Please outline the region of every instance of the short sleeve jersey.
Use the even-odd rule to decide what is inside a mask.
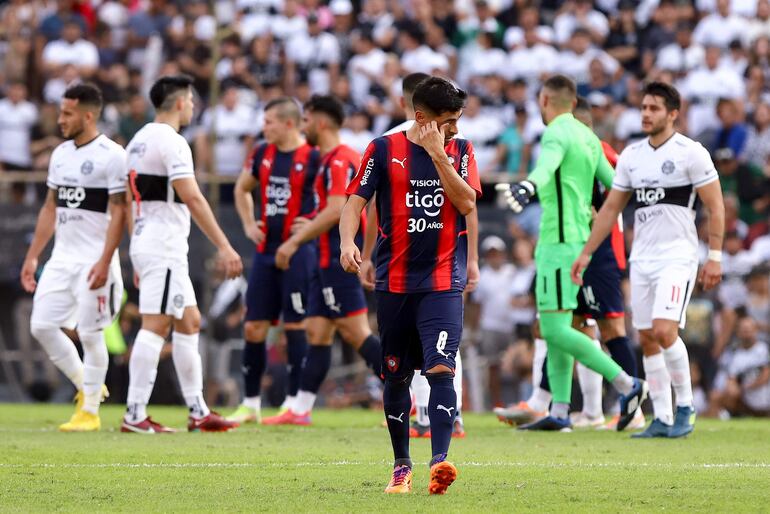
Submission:
[[[57,219],[52,260],[82,263],[96,261],[95,254],[103,249],[110,218],[108,207],[110,194],[120,194],[125,192],[125,178],[126,152],[122,147],[102,134],[93,140],[79,147],[71,140],[62,143],[54,151],[50,160],[47,182],[48,187],[53,190],[56,198],[56,209]]]
[[[194,170],[191,150],[186,140],[168,124],[152,122],[146,125],[136,133],[127,146],[129,186],[132,194],[132,211],[134,218],[134,229],[132,234],[130,251],[132,255],[153,255],[169,259],[186,260],[188,251],[188,240],[190,229],[190,211],[176,193],[172,185],[175,180],[194,178]]]
[[[718,174],[708,152],[701,144],[675,132],[666,142],[656,148],[651,145],[648,138],[627,147],[619,156],[613,188],[625,192],[632,192],[632,199],[635,203],[634,236],[630,260],[658,261],[675,259],[697,262],[698,240],[695,223],[695,213],[698,188],[718,180]]]
[[[246,167],[258,181],[261,213],[260,219],[264,224],[266,236],[262,244],[257,246],[257,252],[273,254],[281,244],[290,237],[292,224],[297,216],[311,217],[315,214],[317,202],[314,185],[320,164],[319,152],[306,143],[291,152],[282,152],[273,144],[262,143],[256,146],[246,161]]]
[[[387,136],[379,137],[370,143],[362,159],[361,165],[347,192],[368,199],[377,193],[376,206],[379,226],[376,253],[376,290],[398,293],[409,293],[456,290],[460,291],[464,288],[467,265],[461,243],[466,232],[465,218],[451,203],[445,193],[437,170],[427,152],[421,147],[409,141],[404,131]],[[468,140],[454,138],[445,147],[449,159],[457,173],[481,196],[481,190],[477,167],[472,144]]]

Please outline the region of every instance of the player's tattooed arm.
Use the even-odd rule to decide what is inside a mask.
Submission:
[[[583,285],[582,274],[588,265],[590,261],[591,256],[610,233],[613,226],[617,223],[618,217],[627,204],[631,197],[631,192],[627,192],[616,189],[611,189],[602,207],[593,222],[591,233],[581,253],[574,262],[571,269],[571,278],[574,283],[578,285]]]
[[[29,247],[21,270],[20,279],[24,290],[30,293],[34,292],[37,284],[35,279],[35,275],[38,265],[38,258],[53,236],[55,231],[56,219],[56,206],[57,190],[49,187],[44,204],[39,212],[36,226],[32,241]]]
[[[99,259],[91,268],[88,275],[88,281],[90,289],[94,290],[103,287],[106,283],[108,279],[110,266],[113,256],[121,241],[127,216],[126,201],[126,196],[124,192],[110,194],[109,199],[108,207],[111,219],[108,226],[103,251]]]
[[[716,286],[721,280],[721,256],[725,224],[724,204],[720,182],[716,180],[701,187],[696,190],[708,213],[709,251],[709,258],[700,271],[699,279],[705,291]]]

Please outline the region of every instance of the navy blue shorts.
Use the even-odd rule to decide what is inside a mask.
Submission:
[[[268,321],[277,322],[280,318],[286,323],[294,323],[302,321],[307,316],[306,309],[309,283],[314,270],[317,266],[317,258],[315,244],[303,244],[291,259],[289,270],[285,271],[275,268],[275,258],[273,254],[255,254],[248,280],[248,286],[246,294],[246,321]]]
[[[573,312],[584,317],[594,319],[602,319],[619,318],[624,316],[625,303],[621,287],[621,283],[623,275],[614,259],[592,259],[583,276],[584,283],[578,294],[578,307]]]
[[[357,275],[344,272],[340,265],[335,268],[333,264],[329,269],[316,269],[311,278],[308,295],[307,310],[308,316],[318,316],[330,319],[336,319],[354,316],[368,311],[364,290]]]
[[[383,354],[383,377],[401,378],[412,374],[414,370],[426,371],[437,365],[444,365],[455,370],[455,361],[462,335],[463,321],[463,310],[462,291],[431,292],[402,294],[376,291],[378,324]]]

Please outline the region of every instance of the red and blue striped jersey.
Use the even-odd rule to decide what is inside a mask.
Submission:
[[[319,212],[327,206],[327,197],[336,195],[345,196],[347,187],[360,166],[361,157],[359,153],[347,145],[341,144],[336,147],[323,156],[321,162],[321,168],[316,179],[316,191],[319,203],[318,208]],[[340,260],[340,241],[339,228],[335,226],[327,232],[319,236],[319,268],[324,269],[336,267],[341,269]],[[366,225],[366,216],[362,213],[360,228],[355,240],[357,245],[361,248]]]
[[[346,191],[369,200],[377,192],[376,206],[378,218],[378,237],[376,253],[376,290],[398,293],[412,293],[433,291],[464,290],[467,265],[464,249],[466,228],[464,216],[454,207],[444,192],[438,172],[427,152],[420,146],[408,141],[405,131],[378,138],[370,143],[364,155],[358,173]],[[444,147],[456,171],[481,196],[481,188],[472,143],[463,139],[453,139]]]
[[[622,214],[618,221],[613,227],[610,236],[604,240],[593,254],[592,259],[598,262],[614,262],[620,270],[625,270],[627,265],[626,261],[624,236],[623,235]],[[607,191],[599,181],[595,179],[592,203],[597,212],[601,209],[607,195]],[[605,141],[601,141],[602,147],[606,158],[613,168],[617,165],[618,153]]]
[[[297,216],[312,217],[316,211],[316,201],[314,183],[319,169],[320,159],[319,152],[307,143],[290,152],[280,152],[274,144],[263,143],[257,146],[252,152],[246,162],[246,167],[258,181],[261,212],[261,217],[266,235],[265,240],[257,248],[258,253],[274,253],[281,244],[291,236],[291,224]]]

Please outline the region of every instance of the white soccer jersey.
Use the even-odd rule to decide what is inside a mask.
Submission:
[[[131,238],[130,255],[154,255],[160,257],[186,261],[188,250],[188,238],[190,230],[190,213],[187,207],[176,194],[172,186],[173,181],[194,176],[192,153],[187,141],[169,125],[162,123],[149,123],[138,131],[127,147],[129,183],[133,197],[132,212],[134,219],[134,230]]]
[[[57,206],[57,220],[54,245],[51,260],[78,263],[95,263],[104,246],[110,218],[108,210],[109,194],[125,193],[125,172],[126,152],[121,146],[101,134],[92,141],[78,148],[72,140],[62,143],[54,151],[50,160],[47,182],[48,187],[55,190]]]
[[[613,188],[625,192],[632,192],[632,199],[636,204],[633,245],[630,260],[660,261],[683,260],[697,262],[698,240],[694,221],[695,215],[696,189],[719,179],[718,175],[708,152],[702,145],[676,132],[672,137],[656,149],[649,142],[649,138],[630,145],[621,153],[617,165]]]

